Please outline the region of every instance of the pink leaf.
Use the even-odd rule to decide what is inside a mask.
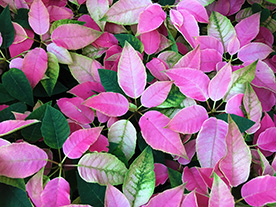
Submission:
[[[106,136],[100,134],[100,135],[96,141],[90,146],[88,150],[92,152],[97,151],[97,152],[101,152],[103,151],[108,152],[109,150],[108,145],[109,147],[109,142],[107,138],[108,137],[104,137]]]
[[[169,80],[169,78],[162,72],[168,69],[168,67],[166,63],[162,60],[158,58],[154,58],[146,64],[146,66],[154,77],[158,79],[158,80],[165,81]]]
[[[271,127],[274,127],[275,126],[273,121],[270,116],[269,116],[267,112],[264,112],[264,115],[260,123],[261,125],[259,129],[257,129],[259,130],[255,132],[254,137],[253,144],[256,144],[258,138],[260,134],[266,130],[267,129]]]
[[[208,87],[210,80],[208,76],[203,72],[199,70],[187,68],[179,68],[175,69],[171,69],[166,71],[166,73],[173,82],[174,80],[174,84],[179,87],[180,91],[186,96],[194,99],[200,101],[206,101],[208,98]]]
[[[236,33],[238,38],[240,42],[240,46],[242,47],[247,44],[251,42],[257,35],[259,33],[260,19],[260,13],[256,13],[240,21],[235,27]]]
[[[201,61],[200,70],[204,72],[210,72],[216,70],[216,64],[222,61],[222,55],[220,53],[213,49],[203,49],[205,50],[201,50]]]
[[[185,68],[198,69],[199,71],[200,67],[201,56],[201,52],[199,48],[199,47],[196,47],[196,48],[185,55],[172,67],[175,68]]]
[[[217,51],[220,55],[223,55],[223,46],[221,42],[216,38],[211,36],[199,36],[195,38],[195,42],[200,45],[200,49],[202,50],[207,49],[213,49]]]
[[[48,66],[47,63],[47,54],[44,49],[40,48],[36,48],[32,50],[28,52],[29,53],[25,56],[22,67],[22,70],[25,74],[30,83],[33,89],[43,77],[46,71]]]
[[[241,48],[238,54],[238,58],[242,61],[244,62],[252,60],[253,61],[258,60],[256,59],[262,60],[266,58],[272,51],[273,53],[273,51],[270,47],[263,43],[254,42],[246,45]]]
[[[48,13],[49,13],[50,21],[51,22],[57,21],[63,19],[72,19],[73,15],[73,12],[69,9],[65,7],[55,6],[57,5],[52,5],[47,7]]]
[[[229,42],[227,46],[227,51],[230,55],[234,55],[235,54],[239,51],[240,47],[240,43],[236,35],[229,41]]]
[[[187,158],[187,156],[183,145],[180,138],[179,134],[170,130],[170,129],[164,127],[169,123],[170,119],[164,115],[157,111],[148,111],[140,118],[139,123],[139,127],[140,125],[142,135],[147,143],[154,149],[180,156],[186,158]]]
[[[19,58],[12,59],[9,65],[10,68],[16,68],[22,70],[23,63],[24,59],[22,58],[21,58],[17,57]]]
[[[185,195],[185,197],[183,197],[183,200],[180,207],[188,207],[186,206],[193,207],[198,207],[198,203],[197,203],[195,191],[194,191],[190,192],[191,193]]]
[[[31,5],[30,8],[30,10],[28,14],[29,15],[29,19],[28,20],[31,27],[34,31],[36,34],[41,35],[45,34],[49,29],[50,24],[49,15],[47,9],[42,1],[43,0],[34,0]]]
[[[100,21],[100,20],[108,10],[109,8],[109,4],[108,0],[87,0],[86,3],[87,8],[89,13],[91,17],[101,28],[103,30],[105,25],[105,21]]]
[[[168,173],[167,167],[164,165],[160,163],[154,163],[154,167],[155,177],[156,178],[155,183],[155,187],[161,184],[163,185],[165,183],[169,176]]]
[[[160,41],[160,36],[158,31],[156,30],[155,30],[141,34],[140,39],[144,46],[144,51],[149,55],[150,55],[156,52],[159,47]]]
[[[273,168],[270,164],[269,162],[264,155],[260,150],[261,149],[258,149],[258,153],[260,158],[262,170],[262,175],[269,175],[273,176],[275,174],[275,170]]]
[[[174,188],[166,190],[161,193],[158,194],[152,198],[151,198],[149,202],[145,207],[160,207],[161,203],[163,207],[172,207],[172,206],[176,207],[180,205],[183,197],[184,191],[184,185],[181,185]]]
[[[130,207],[130,204],[128,200],[122,192],[115,187],[114,187],[111,185],[109,183],[106,189],[105,198],[105,207]]]
[[[2,45],[3,39],[1,33],[0,34],[0,47]]]
[[[163,10],[159,4],[153,4],[149,6],[144,10],[144,11],[140,13],[137,30],[138,33],[141,34],[152,31],[158,28],[163,22],[166,18],[166,14]]]
[[[57,27],[53,32],[51,36],[52,41],[58,46],[65,48],[65,49],[74,50],[80,49],[90,44],[96,40],[102,33],[100,32],[84,26],[76,24],[65,24]]]
[[[196,150],[195,146],[196,142],[196,140],[192,140],[187,143],[185,143],[184,147],[187,153],[187,155],[189,159],[190,160],[185,159],[181,157],[180,156],[177,160],[180,164],[185,165],[189,164],[190,163],[192,159],[195,154]]]
[[[2,138],[0,138],[0,147],[11,144],[9,141]]]
[[[261,42],[265,44],[266,44],[272,48],[272,46],[274,42],[274,37],[272,33],[268,28],[264,27],[260,27],[259,30],[259,32],[254,41],[255,42]]]
[[[241,194],[244,199],[249,205],[254,206],[261,206],[265,205],[269,203],[275,203],[276,201],[276,177],[267,175],[268,176],[260,176],[253,179],[248,182],[242,186],[241,190]]]
[[[43,190],[43,174],[44,170],[43,169],[38,172],[27,182],[26,186],[26,190],[33,203],[37,206],[42,206],[41,198],[41,194]]]
[[[258,145],[261,149],[273,152],[276,152],[276,146],[275,148],[276,138],[276,127],[272,127],[268,128],[260,134],[257,143]]]
[[[100,123],[104,123],[108,121],[110,117],[98,111],[96,111],[96,115],[98,120]]]
[[[242,104],[242,102],[244,94],[236,94],[236,95],[230,98],[226,104],[225,111],[230,114],[234,114],[239,116],[244,117],[243,111],[241,110]]]
[[[13,44],[17,44],[22,42],[27,39],[27,34],[23,27],[20,24],[13,22],[12,23],[15,30],[15,37],[13,43]]]
[[[57,101],[57,103],[63,114],[64,114],[70,118],[82,124],[88,124],[92,122],[93,122],[94,118],[94,111],[93,111],[89,108],[83,105],[82,106],[83,99],[78,97],[74,97],[72,98],[62,98]]]
[[[69,205],[71,203],[70,198],[70,188],[69,184],[64,178],[60,177],[56,177],[48,182],[45,187],[41,195],[42,205],[44,207],[49,206],[53,207],[57,207],[65,205]]]
[[[46,165],[48,156],[47,155],[44,151],[36,146],[29,144],[25,142],[20,142],[22,143],[13,143],[9,145],[2,146],[0,152],[0,175],[2,175],[13,178],[25,178],[39,171],[42,167]]]
[[[132,98],[138,98],[142,93],[143,92],[146,85],[146,71],[142,61],[137,53],[133,47],[127,42],[125,42],[125,45],[122,52],[119,63],[118,68],[118,81],[120,86],[127,95]]]
[[[72,64],[73,61],[69,52],[65,48],[57,46],[55,43],[49,43],[51,44],[47,45],[47,51],[48,51],[54,54],[57,58],[59,63],[66,64]]]
[[[173,83],[172,81],[158,81],[148,87],[143,93],[141,97],[141,101],[142,105],[149,108],[157,106],[164,102],[168,95],[170,91],[171,87]]]
[[[92,144],[97,140],[102,130],[102,127],[93,127],[95,128],[85,129],[81,129],[72,133],[68,138],[63,145],[63,151],[66,156],[72,159],[76,159],[81,157],[83,153],[87,151]]]
[[[93,44],[94,45],[98,48],[98,47],[109,48],[114,45],[118,45],[118,41],[113,34],[106,32],[104,32],[98,39],[97,38]]]
[[[228,127],[227,123],[221,120],[215,119],[217,118],[211,117],[213,118],[210,118],[204,122],[200,131],[198,134],[196,141],[196,150],[199,162],[200,162],[201,167],[214,168],[217,163],[226,153],[226,146],[225,139],[227,132]]]
[[[209,206],[216,207],[221,207],[219,206],[228,207],[234,207],[235,205],[234,197],[232,195],[228,187],[219,176],[215,173],[214,174],[214,178],[209,201]]]
[[[98,25],[90,16],[91,15],[85,14],[81,16],[78,18],[78,21],[82,21],[85,22],[84,26],[85,26],[98,31],[101,31],[100,27]]]
[[[248,179],[250,171],[251,159],[251,155],[250,150],[245,141],[236,124],[232,119],[230,115],[228,115],[228,131],[226,137],[227,153],[225,157],[220,161],[219,166],[220,169],[229,181],[231,186],[235,187],[242,183],[243,183]]]
[[[195,133],[199,131],[203,123],[207,118],[208,120],[208,115],[206,109],[203,107],[199,105],[193,105],[180,110],[172,119],[168,124],[166,127],[174,131],[179,132],[185,134],[191,134]]]
[[[226,93],[229,85],[231,81],[231,76],[232,72],[231,63],[228,63],[221,69],[219,71],[213,78],[210,82],[208,88],[208,93],[211,99],[215,101],[220,100]]]
[[[276,99],[276,98],[273,92],[271,92],[271,91],[264,88],[261,88],[255,87],[253,84],[252,87],[253,88],[255,92],[258,97],[258,98],[261,103],[261,104],[263,111],[267,111],[267,112],[271,110],[271,108],[275,105]]]
[[[6,120],[7,121],[0,122],[0,136],[4,136],[12,133],[23,128],[39,122],[38,120]]]
[[[108,92],[103,92],[98,95],[92,97],[86,100],[83,104],[94,109],[99,111],[104,114],[108,116],[115,117],[124,115],[128,110],[129,106],[129,103],[127,99],[122,95],[118,93]]]

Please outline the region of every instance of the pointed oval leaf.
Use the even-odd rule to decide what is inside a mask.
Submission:
[[[6,121],[0,122],[0,136],[4,136],[12,133],[16,131],[31,125],[40,122],[37,120],[8,120]]]
[[[43,191],[43,177],[44,169],[42,169],[38,172],[27,182],[26,187],[26,191],[28,194],[28,195],[32,201],[36,206],[40,206],[42,205],[41,200],[41,194]]]
[[[208,87],[210,80],[208,76],[203,72],[199,70],[187,68],[178,68],[176,69],[171,69],[167,71],[166,72],[166,73],[173,82],[174,80],[174,84],[179,87],[180,91],[186,96],[194,99],[200,101],[206,101],[208,98]]]
[[[199,105],[194,105],[185,108],[179,111],[167,125],[166,127],[174,131],[179,132],[185,134],[191,134],[195,133],[199,131],[203,123],[207,118],[208,120],[208,115],[206,109],[203,107]]]
[[[34,145],[29,144],[25,142],[20,142],[22,143],[13,143],[9,145],[2,146],[0,152],[0,175],[2,175],[13,178],[25,178],[39,171],[42,167],[46,165],[48,157],[46,153],[41,149]]]
[[[127,120],[120,120],[116,122],[110,127],[110,128],[108,132],[108,138],[109,142],[116,143],[118,144],[118,148],[120,148],[125,155],[125,156],[127,159],[128,160],[134,155],[136,146],[137,133],[135,128],[131,122]]]
[[[100,20],[108,10],[109,8],[109,4],[108,0],[87,0],[86,3],[87,8],[89,13],[91,17],[101,28],[103,30],[105,25],[105,21],[100,21]]]
[[[127,99],[122,95],[118,93],[108,92],[103,92],[98,95],[92,97],[88,99],[83,103],[84,105],[92,108],[108,116],[113,117],[121,116],[125,114],[128,110],[129,106],[129,103]]]
[[[11,14],[9,9],[9,5],[7,5],[1,13],[0,16],[0,21],[1,23],[0,28],[0,32],[2,39],[0,47],[4,49],[10,48],[8,47],[11,46],[14,40],[15,36],[15,30],[12,23],[11,18]]]
[[[96,40],[102,33],[93,29],[77,24],[63,24],[55,29],[52,34],[51,37],[52,41],[58,46],[65,48],[65,49],[74,50],[80,49],[90,44]]]
[[[148,87],[143,93],[141,97],[141,102],[144,106],[149,108],[154,107],[159,105],[165,101],[170,91],[171,87],[173,83],[172,81],[158,81]]]
[[[140,155],[134,160],[130,166],[130,167],[126,174],[123,185],[123,192],[129,201],[132,207],[138,207],[146,203],[152,195],[154,191],[155,185],[154,163],[152,151],[150,147],[146,147]]]
[[[155,163],[154,166],[155,177],[156,179],[155,186],[157,186],[161,184],[163,185],[167,180],[169,176],[168,174],[168,170],[166,166],[163,164],[159,163]]]
[[[196,44],[199,44],[200,45],[200,49],[202,50],[207,49],[212,49],[216,50],[219,54],[223,55],[223,46],[221,42],[216,38],[211,36],[199,36],[195,38],[196,40]]]
[[[78,171],[81,177],[87,182],[94,183],[98,183],[101,185],[107,185],[108,183],[112,185],[118,185],[123,183],[125,175],[127,171],[127,169],[124,164],[124,163],[120,161],[117,157],[111,154],[107,153],[102,153],[92,152],[94,153],[89,153],[84,155],[79,161],[78,166]]]
[[[140,125],[142,135],[147,143],[154,149],[163,151],[164,152],[169,153],[183,157],[187,158],[187,156],[183,145],[180,138],[179,134],[169,129],[164,127],[169,123],[170,119],[161,113],[157,111],[148,111],[140,118],[139,123],[139,127]]]
[[[257,143],[258,145],[261,149],[273,152],[275,152],[276,150],[275,144],[276,140],[276,127],[272,127],[268,128],[260,134]]]
[[[31,5],[30,8],[30,10],[28,14],[28,20],[31,27],[34,31],[36,34],[41,35],[45,34],[49,29],[50,25],[49,13],[42,0],[34,0]]]
[[[154,31],[147,32],[140,35],[140,38],[142,43],[144,47],[144,51],[149,55],[153,54],[154,53],[158,50],[160,43],[160,35],[158,31],[156,30],[152,30]]]
[[[22,42],[27,39],[27,34],[23,27],[19,24],[14,22],[11,23],[13,24],[15,31],[15,37],[13,43],[13,44],[17,44]]]
[[[42,206],[44,207],[48,206],[57,207],[61,206],[68,205],[71,203],[70,198],[70,188],[69,184],[65,179],[61,177],[57,177],[49,181],[46,185],[41,195]]]
[[[196,196],[195,191],[194,191],[190,192],[191,193],[185,195],[185,197],[184,197],[180,207],[187,207],[185,206],[194,207],[198,207],[197,199]]]
[[[81,129],[74,132],[70,135],[63,145],[63,151],[66,156],[72,159],[76,159],[81,157],[83,153],[87,151],[92,144],[97,140],[102,130],[102,127],[95,127],[93,128],[85,129]]]
[[[185,68],[200,69],[201,52],[200,48],[202,47],[196,47],[195,49],[189,52],[182,57],[173,67],[174,68]]]
[[[272,52],[273,52],[273,49],[267,45],[263,43],[257,42],[253,42],[246,45],[241,48],[238,54],[238,58],[242,61],[244,62],[249,61],[253,61],[257,59],[263,60],[264,59]]]
[[[126,94],[130,97],[134,98],[138,98],[143,92],[146,85],[146,71],[142,61],[138,54],[131,45],[127,42],[126,42],[121,55],[118,66],[118,81],[120,86]]]
[[[51,44],[47,45],[47,51],[48,51],[54,54],[58,60],[59,63],[66,64],[72,64],[73,62],[72,58],[70,54],[67,49],[66,49],[62,47],[57,46],[55,43],[49,43]]]
[[[157,58],[154,58],[146,64],[146,66],[154,77],[158,79],[158,80],[165,81],[169,80],[169,78],[161,71],[164,71],[168,69],[168,67],[166,63],[162,60]]]
[[[105,207],[122,207],[122,206],[126,207],[130,207],[130,203],[129,202],[123,193],[115,187],[114,187],[111,185],[109,183],[106,189],[105,198]]]
[[[236,116],[244,117],[243,111],[241,110],[242,106],[242,102],[244,94],[238,94],[229,99],[227,103],[226,104],[225,109],[226,113],[233,114],[238,115]]]

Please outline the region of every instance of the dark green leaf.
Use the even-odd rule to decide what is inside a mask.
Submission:
[[[26,191],[24,179],[15,178],[11,178],[4,176],[0,176],[0,183],[3,183],[11,186],[16,187],[24,191]]]
[[[122,89],[121,88],[118,83],[118,79],[117,72],[110,70],[102,69],[98,69],[99,77],[100,75],[101,82],[107,93],[108,92],[114,92],[119,93],[126,96]]]
[[[33,106],[34,105],[32,88],[31,87],[29,82],[25,75],[21,70],[14,68],[13,68],[6,72],[4,73],[2,77],[2,81],[3,85],[8,93],[13,97],[16,99],[26,103],[27,104],[31,106]]]
[[[4,184],[0,183],[0,206],[3,207],[32,207],[32,206],[27,196],[27,193],[24,191],[18,188],[14,187]]]
[[[255,4],[252,4],[252,9],[253,13],[256,13],[261,11],[262,9],[261,5],[257,3],[253,3]]]
[[[28,14],[29,10],[24,8],[21,8],[17,10],[17,14],[15,14],[14,19],[14,21],[21,25],[23,27],[27,29],[31,29],[31,28],[28,21],[28,16],[29,18]]]
[[[244,132],[255,124],[256,123],[252,121],[243,117],[238,116],[234,114],[230,114],[230,115],[233,120],[237,125],[241,133],[243,133]],[[216,115],[217,118],[222,120],[228,123],[228,114],[226,113],[224,114],[222,114]]]
[[[183,100],[185,99],[185,95],[183,95],[180,91],[178,87],[177,87],[173,84],[169,93],[166,99],[163,103],[156,107],[159,108],[165,108],[178,107]]]
[[[169,5],[173,5],[175,2],[175,0],[159,0],[158,3],[163,6]]]
[[[117,146],[119,145],[118,143],[114,143],[110,142],[109,145],[109,151],[108,151],[109,153],[114,155],[121,161],[126,165],[127,168],[128,166],[128,161],[121,149]]]
[[[41,128],[41,132],[44,139],[44,142],[50,147],[56,149],[60,149],[68,137],[70,133],[70,130],[69,125],[66,119],[62,113],[58,110],[50,106],[47,106],[46,109],[42,122]]]
[[[8,102],[11,101],[15,100],[12,96],[8,95],[10,94],[8,93],[3,85],[4,84],[0,84],[0,98],[1,96],[0,100],[0,104],[3,104]]]
[[[52,25],[50,29],[50,33],[51,33],[59,26],[65,24],[75,24],[84,25],[85,23],[85,22],[69,19],[61,19],[56,21],[52,24]]]
[[[15,30],[11,21],[11,16],[9,8],[9,5],[5,7],[5,8],[0,15],[0,31],[3,41],[2,39],[2,43],[1,48],[5,49],[7,48],[13,43],[15,35]]]
[[[97,183],[89,183],[85,182],[77,173],[77,179],[78,191],[83,205],[84,204],[89,204],[93,206],[94,207],[104,207],[104,202],[106,187],[104,186],[102,186]]]
[[[0,111],[0,122],[7,120],[15,119],[14,115],[13,115],[12,111],[15,112],[23,113],[27,110],[27,106],[24,103],[20,102],[18,103],[16,103],[11,105],[7,108],[4,109]]]
[[[119,42],[122,47],[124,47],[125,41],[129,42],[133,48],[141,53],[144,51],[144,47],[141,41],[137,38],[131,34],[116,34],[114,35]]]
[[[33,92],[34,94],[34,96],[39,97],[49,97],[49,96],[43,87],[41,83],[38,83],[36,87],[35,87]],[[52,96],[55,95],[65,92],[69,89],[63,85],[63,84],[58,81],[55,86],[52,93]]]
[[[170,168],[168,168],[169,179],[171,184],[171,188],[173,188],[182,184],[182,177],[181,173]]]
[[[154,76],[147,70],[146,69],[147,77],[147,82],[152,82],[154,78]]]
[[[266,21],[271,14],[269,9],[266,8],[262,10],[260,18],[260,22],[262,22]]]

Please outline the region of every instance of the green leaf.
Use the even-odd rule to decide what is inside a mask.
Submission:
[[[98,72],[101,80],[101,84],[102,84],[106,92],[114,92],[119,93],[125,96],[126,96],[122,89],[121,88],[118,83],[118,79],[117,72],[110,70],[102,69],[98,69]]]
[[[3,85],[4,84],[0,84],[0,95],[1,99],[0,100],[0,104],[2,104],[15,100],[13,97],[8,94],[10,93],[8,93]]]
[[[110,142],[109,145],[109,149],[108,153],[112,154],[114,155],[128,167],[128,161],[125,155],[122,150],[118,147],[120,145],[117,143]]]
[[[172,34],[170,30],[167,25],[166,23],[165,25],[167,30],[168,36],[168,37],[172,42],[173,44],[171,46],[171,50],[177,53],[178,53],[178,49],[175,39]],[[166,22],[169,22],[169,18],[168,19],[167,17]]]
[[[159,0],[158,3],[163,6],[169,5],[173,5],[175,2],[175,0]]]
[[[41,83],[48,95],[51,96],[56,85],[59,74],[59,65],[57,57],[52,53],[48,52],[47,51],[48,61],[48,66],[47,70],[45,74],[48,77],[45,79],[41,80]]]
[[[32,206],[29,200],[26,192],[18,188],[8,185],[0,183],[0,206],[3,207],[32,207]]]
[[[62,25],[65,24],[75,24],[84,25],[85,23],[85,22],[69,19],[60,19],[62,20],[58,20],[54,22],[53,23],[50,29],[50,33],[52,33],[57,27]]]
[[[94,207],[104,207],[104,200],[105,196],[106,186],[102,186],[96,183],[89,183],[85,182],[77,173],[77,182],[78,190],[82,204],[89,204],[93,206]]]
[[[181,173],[170,168],[166,168],[168,169],[169,179],[171,184],[171,188],[173,188],[182,184],[182,177]]]
[[[147,81],[148,83],[153,81],[154,80],[154,76],[149,72],[151,71],[146,70],[147,76]]]
[[[230,115],[233,120],[237,125],[241,133],[243,133],[244,132],[255,124],[256,123],[252,121],[243,117],[238,116],[234,114],[230,114]],[[222,114],[216,115],[216,118],[220,119],[228,123],[228,115],[229,114],[226,113]]]
[[[4,109],[0,111],[0,122],[7,120],[14,120],[15,118],[12,112],[12,111],[15,112],[23,113],[27,110],[27,106],[24,103],[20,102],[18,103],[16,103],[11,105],[7,108]]]
[[[42,122],[41,131],[45,143],[50,147],[55,149],[59,149],[61,148],[68,137],[70,133],[70,130],[69,125],[66,119],[62,113],[58,110],[50,106],[47,106]]]
[[[49,97],[49,96],[40,82],[39,82],[36,87],[35,87],[33,92],[34,94],[34,96],[39,97],[46,98],[44,97]],[[53,90],[52,95],[52,96],[55,95],[65,92],[69,89],[60,82],[58,80]]]
[[[11,186],[16,187],[24,191],[26,191],[24,179],[15,178],[11,178],[4,176],[0,176],[0,183],[3,183]]]
[[[261,11],[260,20],[261,23],[265,21],[269,18],[271,14],[269,9],[266,8]]]
[[[144,51],[144,47],[141,41],[136,37],[131,34],[116,34],[114,35],[119,42],[122,48],[123,46],[124,48],[125,42],[126,41],[130,43],[130,44],[133,48],[141,53]]]
[[[25,75],[21,70],[14,68],[13,68],[6,72],[4,73],[2,77],[2,81],[3,85],[10,95],[16,99],[26,103],[27,104],[31,106],[33,106],[34,105],[32,88],[31,87],[29,82]]]
[[[128,199],[132,207],[137,207],[142,205],[148,202],[154,191],[155,185],[155,181],[154,164],[152,151],[150,147],[148,145],[143,151],[133,162],[130,166],[130,167],[125,177],[125,179],[123,185],[123,191],[126,196]]]
[[[179,106],[184,99],[186,98],[185,95],[183,95],[180,91],[178,87],[173,84],[169,93],[166,99],[163,103],[156,107],[159,108],[166,108],[179,107]]]
[[[266,0],[266,1],[271,3],[276,4],[276,0]]]
[[[28,19],[28,14],[29,10],[24,8],[21,8],[17,10],[17,14],[15,14],[14,18],[14,22],[16,22],[22,26],[23,27],[27,29],[32,29],[29,24]]]
[[[15,30],[11,21],[11,16],[9,8],[9,5],[5,7],[5,8],[0,15],[0,31],[3,41],[2,39],[2,43],[1,48],[4,49],[8,48],[13,42],[15,37]]]
[[[272,18],[271,17],[270,15],[266,20],[267,21],[262,22],[260,26],[268,28],[272,33],[275,33],[276,31],[276,20]]]

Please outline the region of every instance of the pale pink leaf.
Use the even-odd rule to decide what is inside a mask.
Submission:
[[[0,147],[11,144],[9,141],[2,138],[0,138]]]
[[[242,104],[242,102],[244,94],[237,94],[235,95],[231,98],[230,98],[226,104],[225,109],[226,112],[230,114],[234,114],[239,116],[244,117],[243,111],[241,110]]]
[[[13,59],[10,61],[9,68],[16,68],[22,70],[23,63],[24,59],[19,57],[14,59]]]
[[[166,14],[163,10],[159,4],[156,3],[149,6],[143,11],[140,13],[138,23],[137,31],[140,35],[141,34],[152,31],[158,28],[163,22],[166,18]]]
[[[115,187],[109,184],[108,185],[106,189],[105,196],[105,207],[130,207],[130,204],[128,200],[122,192]]]
[[[180,207],[188,207],[186,206],[193,207],[198,207],[198,205],[196,197],[195,191],[193,191],[189,193],[185,195],[184,194],[183,200]]]
[[[92,18],[101,28],[103,30],[105,25],[105,21],[100,21],[100,20],[108,10],[109,8],[109,4],[108,0],[87,0],[86,3],[87,8],[89,13]]]
[[[146,66],[154,77],[158,79],[158,80],[165,81],[169,80],[169,79],[165,74],[163,71],[167,70],[168,68],[167,64],[162,60],[158,58],[154,58],[146,64]]]
[[[79,97],[74,97],[72,98],[62,98],[58,100],[57,99],[57,104],[62,112],[64,114],[71,119],[80,123],[81,124],[88,124],[93,122],[94,118],[94,111],[87,107],[81,104],[85,100]]]
[[[160,42],[160,36],[158,31],[156,30],[152,30],[154,31],[147,32],[140,35],[140,39],[144,46],[144,51],[149,55],[153,54],[154,53],[158,50]]]
[[[103,128],[101,127],[93,127],[95,128],[85,129],[81,129],[72,133],[68,138],[63,145],[63,151],[66,156],[72,159],[76,159],[81,157],[83,153],[87,151],[92,144],[97,140]]]
[[[68,205],[71,203],[70,198],[70,188],[69,184],[64,178],[60,177],[56,177],[48,182],[45,187],[41,195],[42,207],[46,207],[48,206],[55,207],[59,207],[64,205]]]
[[[195,133],[199,131],[203,123],[207,118],[208,120],[208,115],[206,109],[203,107],[199,105],[193,105],[180,110],[172,119],[167,125],[166,127],[174,131],[179,132],[185,134],[191,134]]]
[[[208,89],[208,93],[211,99],[215,101],[220,100],[226,93],[229,85],[231,81],[231,77],[232,71],[231,64],[230,62],[227,64],[221,69],[219,71],[212,79],[209,84]]]
[[[28,195],[32,201],[36,206],[42,206],[41,198],[41,194],[43,190],[43,175],[44,169],[43,169],[38,172],[27,182],[26,187],[26,191],[28,194]]]
[[[169,176],[168,174],[168,170],[166,166],[160,163],[154,163],[154,167],[155,177],[156,178],[155,182],[155,186],[157,186],[161,184],[163,185],[167,180]]]
[[[207,23],[209,22],[209,18],[206,10],[202,4],[201,4],[196,0],[182,0],[177,6],[177,10],[181,10],[184,9],[188,11],[188,12],[194,16],[197,21],[203,23]]]
[[[157,111],[148,111],[140,118],[139,123],[139,127],[140,125],[142,135],[147,143],[154,149],[180,156],[186,158],[187,158],[186,152],[180,138],[179,134],[169,129],[164,127],[169,123],[170,119],[161,113]]]
[[[0,136],[4,136],[12,133],[16,131],[31,125],[40,122],[37,120],[8,120],[0,122]]]
[[[262,174],[260,175],[269,175],[273,176],[276,173],[272,166],[271,166],[269,162],[264,155],[260,150],[261,149],[258,149],[258,153],[260,158],[262,170]],[[276,133],[275,134],[276,136]]]
[[[108,116],[113,117],[121,116],[125,114],[128,110],[129,106],[129,103],[127,99],[122,95],[118,93],[108,92],[103,92],[98,95],[92,97],[86,100],[83,104],[96,110]]]
[[[232,119],[230,115],[228,115],[228,131],[226,137],[227,153],[225,157],[219,162],[219,167],[228,180],[230,184],[230,185],[235,187],[242,183],[243,183],[248,179],[250,171],[251,159],[252,161],[250,150],[245,141],[236,124]]]
[[[27,39],[27,34],[23,27],[20,24],[13,22],[12,23],[15,30],[15,36],[14,40],[12,44],[17,44],[22,42]]]
[[[39,171],[42,167],[46,165],[48,156],[47,155],[43,150],[34,145],[29,144],[25,142],[20,142],[22,143],[13,143],[9,145],[2,146],[0,152],[0,175],[2,175],[13,178],[25,178]]]
[[[120,0],[113,4],[112,7],[108,10],[104,16],[105,21],[116,23],[122,25],[131,25],[136,24],[138,23],[139,15],[145,8],[153,3],[149,0],[138,0],[140,1],[134,0]]]
[[[264,176],[260,176],[252,179],[242,186],[241,190],[241,194],[244,199],[249,205],[254,206],[261,206],[265,205],[269,203],[275,203],[276,201],[276,177],[268,175]]]
[[[253,42],[246,45],[241,48],[238,54],[238,58],[242,61],[244,62],[249,61],[254,61],[258,59],[261,60],[265,59],[271,52],[273,52],[272,48],[263,43],[255,42]]]
[[[171,9],[170,12],[170,18],[171,20],[176,26],[181,27],[183,23],[183,17],[181,13],[179,11]]]
[[[108,121],[110,117],[109,116],[104,114],[99,111],[96,111],[96,116],[98,120],[100,123],[104,123]]]
[[[166,73],[169,77],[185,96],[192,98],[199,101],[205,101],[209,98],[208,93],[208,87],[210,80],[208,76],[203,72],[199,70],[195,69],[185,68],[174,68],[176,69],[171,69],[166,71]]]
[[[201,51],[198,46],[196,48],[183,56],[173,67],[174,68],[187,68],[198,69],[199,71],[200,67],[201,55]]]
[[[53,53],[57,58],[59,63],[66,64],[72,64],[73,62],[72,58],[70,54],[67,49],[66,49],[62,47],[57,46],[55,43],[49,43],[51,44],[47,45],[47,51]]]
[[[221,120],[219,120],[213,117],[211,117],[204,122],[201,129],[198,134],[196,141],[196,150],[198,159],[201,166],[201,167],[214,168],[217,163],[226,153],[226,146],[225,139],[227,132],[228,127],[227,123]]]
[[[34,88],[43,77],[48,67],[47,62],[48,61],[47,54],[44,49],[40,48],[35,48],[27,53],[27,54],[24,58],[23,64],[22,66],[22,70],[25,74],[30,83],[31,87]]]
[[[240,21],[235,27],[236,33],[240,43],[241,48],[242,47],[247,44],[251,42],[257,35],[259,33],[260,19],[260,13],[256,13]]]
[[[228,187],[220,177],[215,173],[214,174],[213,184],[212,186],[210,195],[209,204],[208,206],[213,207],[234,207],[235,205],[234,197],[232,195],[229,188]]]
[[[146,84],[146,71],[142,61],[137,52],[126,40],[119,62],[118,67],[118,82],[120,86],[127,95],[132,98],[138,98],[143,92],[145,88]]]
[[[163,207],[170,207],[174,206],[175,207],[180,206],[184,192],[184,185],[181,185],[174,188],[166,190],[161,193],[158,194],[152,198],[150,200],[147,205],[144,206],[147,207],[160,207],[161,204],[162,206]]]
[[[258,139],[257,144],[261,149],[269,151],[274,152],[276,151],[275,142],[276,144],[276,127],[272,127],[268,128],[260,134]]]
[[[165,101],[170,91],[171,87],[173,83],[172,81],[157,81],[148,87],[143,93],[141,97],[141,101],[142,105],[148,108],[154,107],[159,105]]]
[[[230,55],[234,55],[235,54],[239,51],[240,47],[240,43],[238,38],[236,37],[238,36],[234,36],[229,42],[227,47],[227,51]]]
[[[204,72],[208,72],[215,71],[216,69],[216,65],[220,62],[222,61],[222,56],[217,50],[213,49],[203,49],[205,50],[201,50],[201,61],[200,70]]]
[[[100,135],[96,141],[90,146],[88,150],[92,152],[97,151],[97,152],[101,152],[103,151],[108,152],[109,150],[108,145],[109,147],[109,142],[107,138],[108,137],[104,137],[106,136],[100,134]]]
[[[102,33],[100,32],[84,26],[76,24],[65,24],[58,26],[53,32],[51,36],[52,41],[58,46],[65,48],[65,49],[74,50],[80,49],[90,44],[96,40]]]
[[[49,14],[47,9],[44,4],[42,0],[34,0],[31,5],[30,8],[30,10],[28,14],[29,17],[28,20],[31,27],[34,31],[36,34],[41,35],[45,34],[49,29],[50,25]]]
[[[216,50],[219,54],[223,55],[223,46],[221,42],[216,38],[211,36],[199,36],[195,38],[195,41],[197,45],[200,45],[200,49],[202,50],[207,49],[212,49]]]

